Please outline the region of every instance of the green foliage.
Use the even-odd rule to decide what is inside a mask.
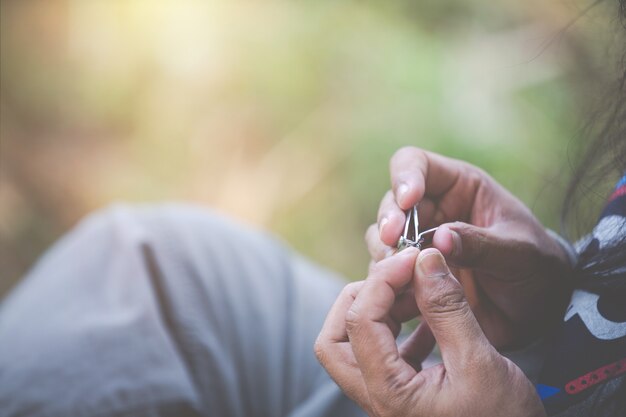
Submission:
[[[549,227],[557,227],[562,187],[567,178],[567,150],[577,126],[578,91],[570,74],[588,46],[579,40],[586,32],[575,28],[554,48],[544,48],[545,41],[578,12],[536,0],[503,4],[483,0],[409,1],[289,1],[240,2],[226,1],[126,2],[69,0],[56,2],[2,2],[1,7],[2,181],[0,239],[5,255],[0,260],[12,283],[60,233],[85,214],[114,200],[151,201],[182,199],[213,206],[279,233],[299,251],[353,279],[366,273],[368,258],[362,239],[367,226],[375,220],[379,200],[388,188],[388,160],[395,150],[404,145],[418,146],[478,164],[522,198]],[[16,267],[12,258],[25,260]]]

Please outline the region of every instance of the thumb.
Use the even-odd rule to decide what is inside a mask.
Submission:
[[[415,277],[415,291],[416,303],[439,346],[444,364],[448,372],[462,374],[467,365],[484,356],[483,353],[489,353],[492,349],[466,300],[462,286],[451,273],[442,255],[438,250],[431,248],[421,252],[416,260]]]
[[[531,243],[520,239],[503,238],[500,234],[489,228],[484,228],[461,222],[456,222],[440,226],[433,237],[433,246],[438,249],[454,266],[470,268],[487,269],[494,271],[502,270],[507,271],[519,264],[520,260],[527,259],[526,256],[532,256],[533,247]]]

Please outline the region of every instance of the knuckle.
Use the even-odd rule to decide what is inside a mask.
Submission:
[[[478,189],[478,187],[486,181],[490,180],[491,178],[489,174],[481,168],[469,163],[464,161],[460,161],[461,165],[461,177],[474,189]]]
[[[463,292],[461,288],[445,288],[445,290],[427,297],[426,302],[429,311],[435,314],[447,314],[463,310],[468,307]]]
[[[345,322],[346,330],[348,334],[353,334],[357,333],[363,322],[363,317],[357,310],[353,305],[347,310],[345,318]]]
[[[394,392],[396,396],[404,391],[407,385],[407,378],[400,374],[395,373],[388,376],[385,380],[385,386],[387,390],[390,394]]]
[[[490,258],[492,249],[487,236],[479,230],[468,226],[461,222],[455,222],[453,227],[462,232],[463,248],[464,253],[463,256],[465,260],[473,265],[480,265]],[[470,244],[466,244],[467,241]]]
[[[322,365],[326,365],[326,346],[324,342],[318,337],[314,344],[314,352],[317,359]]]
[[[475,166],[467,164],[463,172],[463,178],[471,185],[472,189],[477,189],[480,184],[488,177],[487,173],[481,169]]]
[[[354,297],[355,297],[358,292],[359,289],[362,281],[354,281],[356,282],[351,282],[345,285],[342,291],[343,295]]]
[[[354,313],[355,306],[354,305],[354,301],[364,281],[357,281],[346,284],[340,294],[339,298],[348,300],[352,302],[352,304],[346,313],[346,317],[352,317]],[[346,319],[346,327],[349,323]],[[348,328],[345,329],[348,330]]]

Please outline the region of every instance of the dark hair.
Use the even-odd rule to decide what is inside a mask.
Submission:
[[[606,181],[615,181],[626,173],[626,51],[619,61],[620,68],[617,80],[603,100],[603,110],[593,114],[583,131],[585,135],[595,135],[596,139],[590,143],[575,169],[564,200],[562,217],[565,230],[569,229],[568,224],[576,223],[579,208],[585,203],[585,196],[597,196],[600,192],[606,200]],[[616,235],[621,239],[609,248],[605,248],[591,258],[581,258],[576,268],[577,286],[598,293],[612,292],[614,294],[626,295],[626,230],[615,230]],[[626,0],[619,0],[620,22],[626,30]]]

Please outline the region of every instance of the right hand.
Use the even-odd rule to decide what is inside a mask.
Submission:
[[[377,264],[365,281],[348,284],[341,293],[329,312],[315,345],[316,356],[329,374],[348,396],[360,405],[370,416],[435,417],[469,416],[492,417],[545,417],[546,413],[534,386],[517,366],[497,352],[485,337],[466,301],[461,287],[437,250],[430,248],[420,253],[416,248],[409,248],[399,254]],[[403,299],[397,295],[412,283],[413,290],[402,293],[418,305],[424,319],[420,326],[398,347],[396,337],[403,322],[412,318],[415,312],[406,311]],[[439,346],[443,363],[423,369],[420,364],[432,349],[436,340]]]
[[[390,166],[392,188],[384,197],[380,205],[377,224],[371,225],[366,234],[366,241],[374,263],[393,254],[406,218],[405,211],[419,202],[420,230],[440,226],[433,238],[433,245],[444,255],[463,287],[471,307],[488,339],[496,348],[515,347],[525,344],[542,335],[556,322],[560,320],[571,291],[568,279],[571,268],[565,251],[547,232],[526,206],[480,169],[467,163],[411,147],[401,148],[392,158]]]

